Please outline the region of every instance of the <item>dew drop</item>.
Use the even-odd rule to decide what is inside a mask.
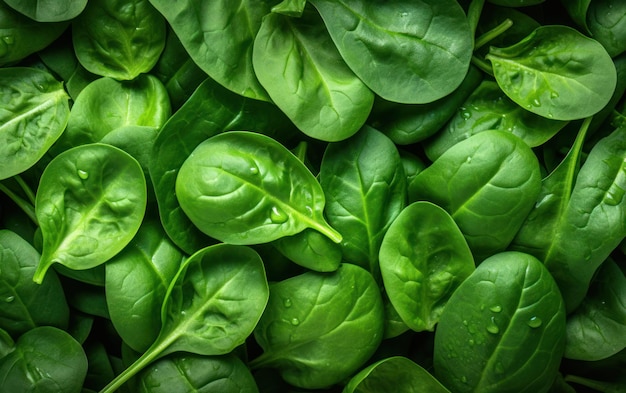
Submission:
[[[502,311],[502,307],[500,305],[496,305],[491,307],[490,306],[490,311],[495,312],[493,313],[498,313]]]
[[[489,324],[486,328],[487,331],[492,334],[497,334],[499,333],[499,329],[495,322],[495,320],[493,316],[491,319],[491,324]]]
[[[288,308],[292,306],[292,302],[290,298],[285,298],[287,299],[284,299],[283,303],[284,307]]]
[[[532,102],[532,105],[536,107],[542,106],[541,105],[541,101],[540,103],[539,99],[535,98]]]
[[[15,40],[15,37],[12,35],[5,35],[7,36],[3,36],[2,39],[7,45],[10,45],[14,44]]]
[[[470,156],[468,156],[465,161],[467,164],[471,163],[472,159],[472,157]]]
[[[8,296],[3,300],[7,303],[10,303],[14,301],[15,300],[15,296],[11,295],[9,296]]]
[[[270,215],[270,219],[273,223],[278,224],[285,223],[288,219],[288,217],[286,213],[277,207],[275,206],[271,208]]]
[[[77,173],[80,179],[87,180],[89,176],[89,173],[86,171],[78,169]]]
[[[461,117],[465,120],[469,120],[472,116],[471,112],[470,112],[466,110],[461,112]]]
[[[534,316],[529,319],[528,323],[527,323],[529,327],[533,328],[537,328],[541,326],[542,324],[542,320],[538,317]]]
[[[298,318],[292,318],[291,321],[290,321],[293,326],[297,326],[301,323],[300,322]]]
[[[550,93],[551,98],[557,98],[559,97],[559,93],[556,91],[551,91],[551,95]]]
[[[259,169],[257,167],[253,166],[254,167],[250,167],[249,170],[250,174],[255,175],[259,173]]]
[[[464,326],[468,326],[469,322],[467,320],[463,320],[462,322]]]
[[[467,378],[466,376],[462,376],[461,378],[461,382],[463,383],[467,383]]]

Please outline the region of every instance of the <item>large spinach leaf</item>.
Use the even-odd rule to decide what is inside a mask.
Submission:
[[[149,0],[153,5],[163,14],[189,54],[196,64],[213,79],[235,93],[251,98],[269,101],[269,97],[258,81],[254,72],[252,62],[253,43],[261,25],[262,17],[271,11],[271,2],[264,0],[220,0],[216,1],[194,0],[184,0],[173,3],[168,0]]]
[[[428,103],[443,97],[459,87],[467,72],[472,52],[472,38],[470,28],[463,10],[455,0],[428,0],[417,2],[398,0],[373,3],[361,0],[310,0],[320,13],[334,42],[345,61],[358,77],[378,95],[387,100],[405,103]]]
[[[69,97],[59,82],[50,73],[34,68],[18,67],[0,68],[0,180],[22,173],[39,161],[56,140],[60,137],[64,130],[70,116],[68,101]]]
[[[253,334],[265,352],[251,362],[251,368],[270,367],[278,368],[282,378],[292,385],[312,389],[330,386],[347,378],[366,362],[381,342],[383,333],[383,304],[378,286],[369,272],[355,265],[345,263],[334,273],[307,272],[271,285],[269,303]]]
[[[295,234],[307,228],[318,230],[335,242],[341,242],[342,236],[326,222],[323,213],[325,198],[319,183],[303,163],[280,143],[270,137],[257,133],[241,131],[232,131],[216,135],[203,142],[190,154],[181,167],[176,180],[176,194],[181,207],[188,217],[202,232],[221,241],[236,244],[250,244],[265,243],[286,236]]]
[[[65,151],[53,159],[42,174],[40,185],[36,197],[35,209],[43,237],[43,246],[42,255],[34,276],[36,282],[41,282],[49,267],[56,262],[72,269],[82,270],[102,264],[119,252],[129,243],[139,228],[145,212],[147,200],[146,183],[142,168],[136,160],[120,149],[104,144],[87,144]]]
[[[409,186],[409,201],[428,200],[442,207],[452,216],[464,235],[477,263],[492,254],[506,249],[534,205],[541,188],[540,170],[537,158],[528,145],[519,138],[507,132],[491,130],[476,134],[456,144],[446,151],[431,165],[417,175]]]
[[[557,373],[565,345],[565,310],[563,300],[553,278],[540,261],[527,254],[516,252],[505,252],[494,255],[483,261],[452,295],[441,316],[435,335],[434,360],[435,375],[449,390],[457,392],[500,392],[504,391],[527,392],[547,392]]]
[[[367,119],[373,103],[374,95],[369,89],[350,69],[343,61],[315,10],[310,8],[299,19],[275,13],[265,16],[255,40],[253,55],[253,63],[256,74],[274,102],[278,105],[304,134],[324,141],[336,141],[345,139],[356,133]]]

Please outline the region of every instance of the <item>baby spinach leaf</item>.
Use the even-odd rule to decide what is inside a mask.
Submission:
[[[505,48],[492,47],[486,57],[493,65],[493,71],[497,82],[502,89],[511,99],[522,107],[541,116],[557,120],[571,120],[589,117],[601,110],[609,101],[616,84],[616,70],[611,58],[602,45],[572,28],[560,25],[538,27],[534,32],[518,43]]]
[[[53,159],[42,174],[37,194],[35,207],[43,238],[43,249],[41,258],[34,275],[35,282],[41,282],[49,267],[56,262],[69,268],[78,270],[87,269],[102,264],[123,249],[134,236],[140,226],[146,207],[146,184],[142,169],[138,162],[125,152],[112,146],[103,144],[87,144],[65,151]]]
[[[149,219],[143,222],[135,237],[121,252],[106,263],[106,280],[105,284],[106,300],[111,320],[116,330],[125,343],[138,352],[143,352],[152,344],[159,334],[161,322],[161,306],[164,300],[167,289],[182,264],[184,256],[176,246],[167,237],[157,220]]]
[[[149,75],[141,75],[134,80],[121,82],[107,77],[98,79],[91,83],[81,91],[72,108],[66,130],[53,149],[58,152],[83,144],[99,142],[110,132],[122,126],[146,126],[159,128],[164,124],[171,114],[171,109],[167,91],[161,82],[156,77]]]
[[[190,354],[172,354],[155,362],[139,374],[138,393],[178,393],[201,392],[240,393],[259,393],[254,379],[249,370],[241,359],[232,354],[219,356],[201,356]]]
[[[5,0],[5,3],[29,18],[39,22],[58,22],[71,20],[80,14],[87,4],[87,0]]]
[[[308,8],[301,18],[294,18],[274,13],[268,14],[263,20],[260,30],[255,39],[253,58],[254,69],[259,80],[265,88],[273,101],[294,123],[304,134],[325,141],[336,141],[345,139],[356,133],[364,123],[370,112],[375,95],[345,64],[327,32],[315,9]]]
[[[454,114],[458,108],[480,83],[482,79],[482,73],[475,67],[471,66],[461,85],[450,94],[433,102],[425,104],[403,104],[388,102],[379,98],[367,122],[385,134],[397,144],[404,145],[412,144],[426,139],[438,132]]]
[[[573,313],[568,316],[566,327],[566,344],[564,356],[571,359],[594,361],[607,358],[626,348],[626,278],[623,272],[613,260],[609,259],[600,267],[586,297]]]
[[[0,180],[5,179],[23,172],[35,164],[61,135],[65,128],[70,114],[68,101],[69,97],[61,84],[50,73],[34,68],[18,67],[0,68]]]
[[[273,246],[282,254],[298,265],[302,266],[315,271],[324,272],[330,272],[335,270],[339,267],[342,260],[342,256],[341,247],[326,236],[315,230],[311,229],[306,229],[297,234],[283,237],[272,242]]]
[[[519,137],[532,148],[542,145],[551,138],[565,126],[568,122],[549,119],[535,114],[524,109],[508,98],[500,88],[496,82],[489,80],[484,80],[468,98],[456,109],[456,113],[439,133],[425,143],[425,151],[430,160],[434,161],[449,148],[460,141],[466,139],[470,136],[486,130],[499,130],[508,132]]]
[[[279,3],[271,8],[271,12],[285,15],[295,17],[301,17],[304,11],[306,4],[306,0],[284,0],[280,3]]]
[[[0,359],[0,385],[4,390],[12,392],[24,392],[28,391],[80,393],[87,373],[87,359],[81,345],[66,332],[57,328],[49,326],[43,326],[32,329],[25,333],[16,341],[15,349],[5,357]]]
[[[586,24],[590,36],[601,43],[612,57],[618,56],[626,50],[626,18],[624,17],[626,13],[626,6],[623,2],[612,0],[595,0],[590,2],[586,17]]]
[[[318,230],[335,242],[341,242],[342,236],[326,222],[323,213],[325,198],[321,187],[315,178],[302,162],[280,143],[268,136],[251,132],[232,131],[219,134],[208,139],[195,148],[180,168],[176,181],[176,195],[181,207],[189,218],[202,232],[221,241],[236,244],[254,244],[270,242],[284,236],[293,235],[307,228]]]
[[[344,261],[359,265],[371,272],[376,279],[380,279],[380,271],[378,263],[379,248],[385,233],[391,223],[405,206],[407,189],[406,178],[398,150],[391,140],[375,129],[365,126],[360,132],[345,141],[329,144],[325,151],[320,170],[320,183],[327,198],[326,213],[329,223],[343,235],[342,250]]]
[[[252,369],[268,367],[278,369],[283,379],[294,386],[311,389],[327,387],[339,382],[353,374],[374,352],[380,343],[383,335],[383,304],[378,286],[369,272],[355,265],[343,264],[337,271],[330,273],[308,272],[270,285],[270,300],[262,317],[254,331],[254,336],[265,352],[250,363]]]
[[[58,38],[68,26],[68,22],[41,23],[37,22],[18,12],[11,8],[6,2],[2,1],[0,5],[0,42],[0,67],[13,64],[46,47]]]
[[[0,309],[0,328],[16,338],[34,327],[46,325],[66,329],[69,321],[69,309],[62,286],[55,272],[51,272],[39,286],[33,282],[33,273],[41,255],[25,240],[13,232],[5,229],[0,229],[0,301],[2,305]]]
[[[176,245],[183,249],[186,253],[191,254],[203,247],[215,242],[195,227],[190,220],[181,209],[175,193],[176,178],[182,165],[192,151],[202,142],[208,138],[227,130],[252,130],[278,137],[286,131],[290,132],[293,128],[289,121],[276,106],[266,102],[249,99],[229,91],[211,79],[206,79],[196,90],[190,98],[167,122],[158,134],[153,146],[153,156],[159,158],[150,161],[150,176],[154,185],[161,219],[165,230]]]
[[[576,308],[584,297],[594,273],[626,236],[626,198],[624,198],[626,187],[626,128],[622,127],[617,129],[608,136],[596,143],[580,169],[567,206],[556,235],[547,249],[543,249],[543,261],[557,282],[565,300],[568,312]]]
[[[249,98],[269,101],[269,97],[257,79],[252,66],[252,50],[255,37],[261,25],[262,17],[270,12],[272,2],[265,0],[222,0],[209,2],[202,0],[184,0],[173,3],[168,0],[149,0],[165,17],[195,63],[213,79],[231,91]]]
[[[435,333],[434,362],[435,375],[449,390],[457,392],[500,392],[504,391],[527,392],[547,392],[558,371],[565,344],[565,312],[563,300],[554,280],[540,261],[527,254],[512,251],[493,255],[482,262],[470,276],[453,293],[444,309]]]
[[[334,42],[345,61],[358,77],[378,95],[389,101],[420,104],[431,102],[441,98],[455,90],[461,83],[467,72],[472,52],[472,34],[466,17],[458,2],[450,0],[429,0],[417,2],[401,0],[373,3],[357,0],[310,0],[312,4],[318,9]]]
[[[343,389],[342,393],[376,393],[386,391],[393,386],[398,392],[413,393],[448,393],[449,391],[422,367],[406,357],[398,356],[394,356],[377,361],[367,367],[351,378],[347,385]]]
[[[414,331],[433,330],[449,297],[464,279],[474,271],[474,262],[471,252],[463,235],[449,214],[440,207],[428,202],[416,202],[403,209],[387,230],[380,248],[380,268],[386,293],[394,307],[404,322]]]
[[[430,166],[418,174],[409,186],[409,201],[427,200],[444,208],[453,218],[463,233],[477,263],[490,255],[506,249],[534,205],[541,188],[541,181],[538,160],[528,145],[519,138],[509,133],[502,131],[489,130],[478,133],[456,144],[446,151]]]
[[[73,44],[79,61],[86,69],[95,74],[121,80],[131,80],[143,73],[150,71],[157,61],[165,45],[166,24],[163,18],[147,0],[90,0],[82,13],[73,20],[72,29]]]
[[[254,250],[245,246],[218,244],[200,250],[185,261],[168,289],[162,310],[162,326],[159,336],[149,349],[105,388],[101,392],[108,393],[115,391],[126,381],[157,359],[169,354],[180,351],[203,355],[220,355],[229,353],[244,342],[251,333],[259,320],[268,301],[269,291],[262,260]]]

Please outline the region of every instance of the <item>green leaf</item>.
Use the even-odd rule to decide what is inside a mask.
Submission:
[[[102,0],[90,0],[84,10],[72,23],[72,36],[74,48],[79,61],[86,69],[95,74],[120,80],[131,80],[143,73],[150,71],[157,61],[165,45],[166,24],[164,19],[147,0],[120,0],[116,1]]]
[[[441,208],[429,202],[416,202],[404,208],[385,233],[380,249],[380,267],[386,293],[394,307],[404,322],[414,331],[433,330],[449,297],[454,291],[474,270],[474,260],[463,235],[449,214]]]
[[[600,111],[610,100],[616,85],[616,71],[612,59],[601,44],[570,27],[559,25],[538,27],[534,32],[518,43],[506,48],[492,47],[486,58],[492,62],[494,74],[497,82],[502,89],[511,99],[522,107],[538,115],[557,120],[571,120],[589,117]]]
[[[334,45],[315,9],[308,9],[301,18],[294,18],[274,13],[268,14],[263,21],[255,40],[253,55],[253,63],[256,74],[273,101],[294,123],[303,133],[314,138],[326,141],[336,141],[345,139],[356,133],[363,125],[369,114],[375,96],[369,89],[346,65]]]
[[[8,178],[21,173],[33,166],[62,134],[67,124],[70,113],[68,102],[69,98],[62,85],[50,73],[34,68],[18,67],[0,68],[0,180]]]
[[[417,2],[405,0],[395,0],[373,4],[358,0],[310,0],[312,4],[318,9],[334,42],[345,61],[358,77],[378,95],[387,100],[405,103],[428,103],[444,97],[459,86],[467,73],[472,53],[472,34],[463,10],[457,2],[452,0],[429,0]]]
[[[138,162],[125,152],[110,145],[98,144],[87,144],[65,151],[51,161],[41,176],[35,207],[43,238],[43,249],[41,259],[34,276],[34,281],[40,283],[49,267],[56,262],[69,268],[80,270],[95,267],[105,262],[123,249],[134,236],[142,221],[146,207],[147,195],[145,178],[141,167]]]
[[[173,2],[169,0],[150,0],[154,7],[163,14],[195,63],[213,79],[231,91],[249,98],[270,101],[269,97],[256,78],[252,64],[252,50],[255,37],[261,25],[261,18],[270,12],[272,2],[265,0],[220,0],[207,2],[203,0],[185,0]]]
[[[547,270],[539,260],[527,254],[516,252],[504,252],[485,259],[451,296],[443,312],[435,333],[434,362],[435,375],[449,390],[457,392],[547,392],[558,371],[565,344],[565,312],[563,300],[556,284]]]
[[[370,358],[380,343],[383,335],[383,306],[380,291],[371,274],[356,265],[344,264],[334,273],[307,272],[271,285],[269,303],[253,334],[265,352],[249,364],[252,369],[267,367],[277,368],[285,381],[294,386],[311,389],[328,387],[349,377]]]
[[[5,3],[26,16],[38,22],[54,22],[67,21],[73,19],[81,13],[87,4],[87,0],[5,0]]]
[[[181,207],[188,217],[202,232],[223,242],[238,244],[254,244],[270,242],[284,236],[293,235],[307,228],[318,230],[335,242],[341,242],[341,235],[326,222],[323,213],[325,198],[319,183],[302,162],[280,143],[265,135],[243,131],[232,131],[216,135],[201,143],[189,156],[181,167],[176,180],[176,194]]]

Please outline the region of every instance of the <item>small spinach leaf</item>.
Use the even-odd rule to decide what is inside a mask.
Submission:
[[[181,207],[188,217],[202,232],[221,241],[236,244],[254,244],[270,242],[284,236],[293,235],[307,228],[318,230],[335,242],[341,242],[341,235],[326,222],[323,213],[325,198],[322,189],[316,179],[301,161],[277,141],[265,135],[242,131],[232,131],[216,135],[203,142],[190,154],[181,167],[176,180],[176,194]]]
[[[87,4],[87,0],[5,0],[5,3],[29,18],[39,22],[58,22],[71,20],[80,14]]]
[[[311,229],[306,229],[299,233],[291,236],[285,236],[271,243],[282,254],[298,265],[302,266],[315,271],[324,272],[334,271],[339,267],[342,260],[341,246],[335,243],[326,236],[315,230]]]
[[[34,276],[34,281],[40,283],[49,267],[56,262],[72,269],[82,270],[102,264],[123,249],[133,237],[139,228],[146,208],[147,194],[145,178],[141,167],[137,161],[125,152],[112,146],[103,144],[87,144],[65,151],[53,159],[42,174],[39,188],[36,197],[35,209],[43,237],[43,249],[41,259]]]
[[[429,202],[416,202],[404,208],[385,233],[380,249],[380,268],[385,289],[391,302],[404,322],[414,331],[433,330],[449,297],[462,281],[474,271],[474,260],[463,235],[449,214],[441,208]]]

